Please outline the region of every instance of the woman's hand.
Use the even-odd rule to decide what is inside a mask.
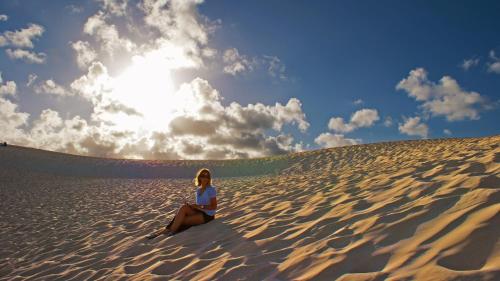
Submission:
[[[186,204],[189,205],[191,207],[198,209],[200,209],[200,206],[198,204],[194,204],[188,203]]]

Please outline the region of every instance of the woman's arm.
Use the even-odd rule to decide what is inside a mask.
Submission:
[[[204,205],[204,209],[209,210],[215,210],[217,207],[217,202],[216,197],[214,197],[210,199],[210,204],[208,205]]]
[[[203,209],[202,206],[206,207],[204,208],[207,209],[206,206],[208,205],[201,205],[188,203],[189,205],[190,206],[196,209],[201,210]]]
[[[202,210],[215,210],[217,207],[217,202],[216,197],[214,197],[210,199],[210,203],[209,205],[205,205],[191,204],[189,205],[197,209]],[[202,207],[203,205],[203,209]]]

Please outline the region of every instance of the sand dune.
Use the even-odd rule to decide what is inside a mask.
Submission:
[[[257,159],[221,161],[151,161],[108,159],[77,156],[14,146],[0,147],[0,280],[389,280],[500,280],[500,135],[482,138],[446,139],[391,142],[324,149]],[[166,224],[173,216],[185,196],[194,201],[194,187],[191,179],[197,169],[204,165],[212,170],[218,194],[218,207],[216,219],[204,225],[193,227],[172,237],[162,236],[149,241],[143,237],[152,230]]]

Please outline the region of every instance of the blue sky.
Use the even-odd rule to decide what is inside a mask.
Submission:
[[[487,136],[499,133],[500,75],[500,21],[495,13],[500,7],[496,1],[371,1],[164,1],[99,0],[95,1],[3,1],[0,5],[0,66],[2,81],[0,91],[1,125],[7,142],[51,150],[92,156],[156,159],[216,159],[265,156],[308,149],[395,140],[427,138]]]

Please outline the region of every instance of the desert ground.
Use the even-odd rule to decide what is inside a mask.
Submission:
[[[322,149],[255,159],[223,160],[147,160],[113,159],[79,156],[11,145],[0,149],[0,280],[357,280],[500,280],[500,135],[477,138],[456,138],[387,142]],[[151,240],[144,238],[148,233],[165,225],[175,214],[185,198],[193,203],[195,186],[192,179],[200,167],[210,168],[213,177],[212,185],[216,187],[218,206],[215,220],[170,237],[163,235]]]

